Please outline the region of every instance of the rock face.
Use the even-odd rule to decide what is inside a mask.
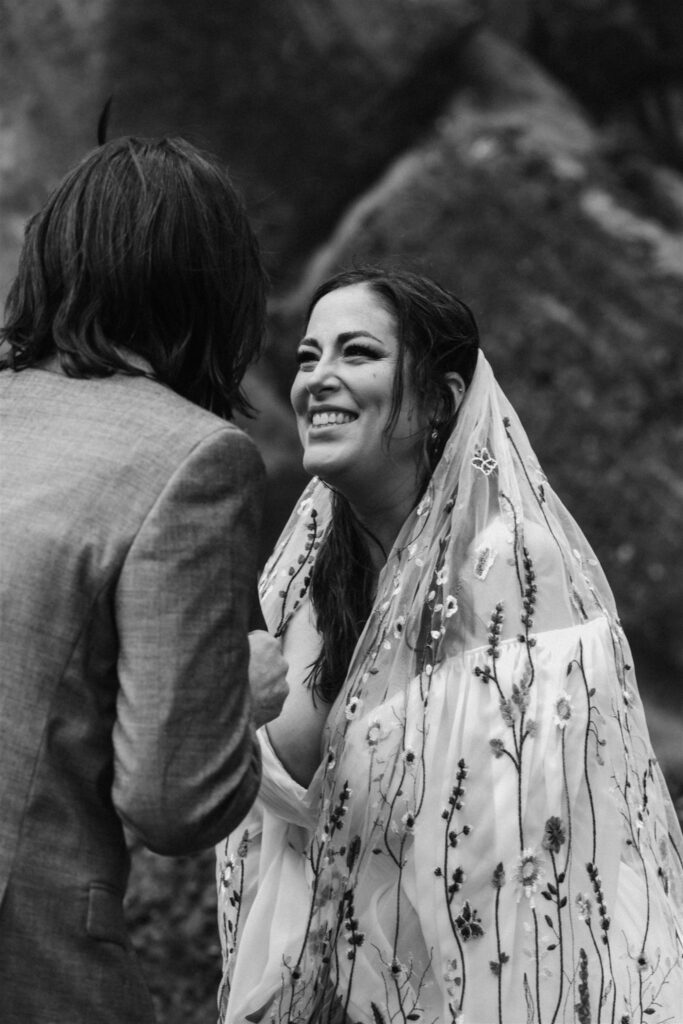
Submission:
[[[604,121],[618,126],[621,133],[635,133],[645,145],[678,168],[683,169],[683,111],[680,104],[683,93],[683,7],[678,0],[604,0],[589,4],[579,4],[572,0],[534,0],[527,45],[557,75]]]
[[[49,181],[93,144],[97,115],[108,94],[114,94],[111,125],[113,134],[183,134],[221,154],[247,195],[274,273],[285,276],[313,239],[318,241],[347,202],[422,130],[457,83],[459,47],[483,17],[484,3],[477,0],[272,0],[206,0],[194,5],[181,0],[95,0],[93,4],[69,0],[3,0],[7,31],[2,53],[6,79],[15,84],[8,94],[8,113],[18,138]],[[26,179],[26,162],[16,163],[20,177]]]
[[[37,2],[18,0],[0,0],[0,301],[4,302],[7,286],[14,272],[26,218],[42,200],[47,189],[94,144],[98,89],[102,80],[106,37],[104,29],[108,0],[41,0]]]

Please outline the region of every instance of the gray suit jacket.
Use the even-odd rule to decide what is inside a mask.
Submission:
[[[255,798],[261,765],[249,719],[247,625],[255,579],[264,468],[251,442],[241,431],[149,380],[118,375],[104,380],[75,380],[44,370],[0,371],[0,1022],[12,1024],[150,1024],[155,1015],[124,927],[122,903],[129,868],[122,821],[156,852],[181,855],[211,845],[234,828]]]

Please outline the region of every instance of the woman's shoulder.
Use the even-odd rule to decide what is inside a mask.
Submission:
[[[499,513],[491,517],[483,528],[476,532],[471,542],[469,550],[474,566],[475,575],[480,575],[486,572],[486,566],[502,554],[514,561],[515,555],[528,558],[531,562],[547,563],[550,561],[559,566],[562,561],[561,549],[553,534],[551,525],[529,518],[515,521],[512,517]]]

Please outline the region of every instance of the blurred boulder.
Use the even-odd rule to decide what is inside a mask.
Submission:
[[[677,0],[596,0],[588,4],[575,0],[531,0],[529,48],[553,74],[568,85],[572,91],[611,131],[614,145],[650,149],[652,155],[683,169],[683,5]]]
[[[459,48],[484,17],[485,0],[294,0],[197,0],[149,0],[144,5],[130,0],[1,0],[0,75],[4,90],[0,128],[3,151],[1,196],[16,213],[23,214],[41,193],[94,144],[97,117],[108,95],[113,94],[111,134],[181,134],[223,156],[245,193],[275,279],[285,277],[312,242],[321,240],[345,205],[398,153],[421,133],[457,85]],[[11,258],[17,249],[16,224],[5,235]],[[2,291],[10,272],[0,265]]]
[[[293,260],[328,228],[347,202],[427,124],[457,83],[459,47],[482,19],[485,5],[481,0],[282,0],[235,0],[188,5],[184,0],[119,0],[111,6],[106,78],[117,97],[117,124],[121,131],[160,132],[170,128],[192,135],[197,126],[229,164],[243,186],[262,234],[272,269],[285,276]]]
[[[0,222],[0,307],[4,302],[7,287],[14,273],[26,219],[44,199],[46,192],[69,166],[95,144],[97,116],[106,40],[105,23],[110,0],[91,0],[86,4],[79,0],[0,0]]]

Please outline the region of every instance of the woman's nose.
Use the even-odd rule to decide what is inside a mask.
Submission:
[[[333,369],[329,362],[321,359],[317,362],[315,366],[306,376],[306,388],[312,395],[317,395],[326,391],[332,390],[338,388],[338,381]]]

